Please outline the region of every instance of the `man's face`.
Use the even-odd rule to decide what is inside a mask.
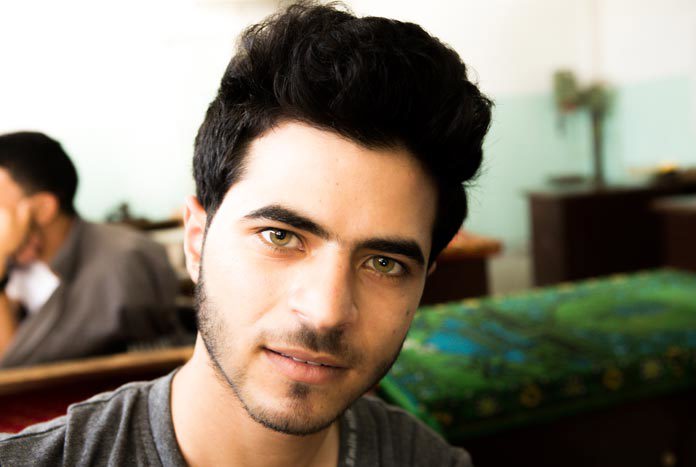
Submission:
[[[20,185],[16,183],[7,169],[0,167],[0,208],[15,209],[17,204],[25,195]]]
[[[426,276],[436,202],[435,188],[416,160],[403,149],[369,150],[332,133],[297,123],[284,123],[253,142],[247,156],[244,176],[229,189],[207,232],[198,282],[200,332],[218,373],[224,378],[252,418],[270,428],[290,434],[310,434],[326,427],[388,371],[400,349],[420,299]]]
[[[38,256],[41,245],[41,239],[39,233],[32,218],[27,229],[18,232],[13,230],[21,227],[14,224],[0,226],[0,241],[5,242],[11,237],[20,239],[18,249],[12,252],[10,259],[14,262],[21,265],[30,263]],[[4,210],[6,215],[2,217],[2,222],[8,222],[9,220],[6,216],[14,216],[19,203],[22,199],[28,199],[28,195],[24,191],[22,187],[15,181],[7,169],[0,167],[0,210]],[[8,239],[3,237],[8,235]]]

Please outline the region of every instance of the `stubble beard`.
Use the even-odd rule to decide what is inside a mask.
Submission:
[[[394,353],[375,368],[371,377],[366,379],[366,383],[352,394],[348,394],[338,408],[329,413],[312,417],[307,408],[314,390],[311,385],[292,381],[287,390],[287,397],[290,401],[290,407],[286,407],[285,413],[253,403],[253,396],[246,391],[248,379],[246,371],[242,369],[225,369],[222,362],[229,358],[231,352],[226,344],[224,336],[228,335],[222,314],[210,302],[207,298],[202,268],[195,289],[195,299],[198,329],[211,361],[213,370],[221,384],[229,388],[249,416],[264,427],[280,433],[297,436],[306,436],[322,431],[330,426],[361,396],[376,385],[388,372],[397,358],[403,345],[403,340]],[[332,331],[322,334],[304,327],[300,332],[295,333],[290,340],[314,351],[327,351],[331,354],[345,357],[356,363],[360,361],[360,357],[343,346],[340,333]]]

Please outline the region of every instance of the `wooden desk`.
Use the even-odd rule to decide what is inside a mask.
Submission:
[[[194,351],[192,346],[135,352],[19,368],[8,369],[0,371],[0,432],[16,432],[29,425],[54,418],[66,413],[68,405],[88,398],[98,393],[114,389],[130,381],[153,379],[166,374],[186,362]]]
[[[502,243],[495,239],[475,235],[461,230],[437,258],[437,267],[433,274],[428,277],[421,301],[421,305],[440,303],[484,296],[489,294],[488,272],[488,259],[502,251]]]
[[[596,187],[589,186],[565,189],[552,189],[538,190],[529,194],[534,281],[535,285],[540,286],[589,278],[658,267],[662,264],[660,249],[660,232],[657,213],[651,209],[651,203],[661,197],[682,194],[696,193],[696,183],[676,183],[659,185]]]
[[[652,204],[652,208],[657,214],[659,218],[660,246],[661,260],[664,265],[696,272],[696,196],[691,195],[687,196],[678,196],[659,199]]]

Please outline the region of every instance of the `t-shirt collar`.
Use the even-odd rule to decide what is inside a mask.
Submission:
[[[186,463],[180,450],[175,435],[171,411],[171,387],[173,378],[178,369],[166,376],[161,378],[154,383],[150,391],[148,399],[148,408],[150,425],[155,446],[158,454],[163,466],[185,467]]]

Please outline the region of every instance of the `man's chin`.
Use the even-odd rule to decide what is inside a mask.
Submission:
[[[303,383],[265,378],[250,378],[248,374],[230,374],[215,363],[214,368],[231,393],[239,402],[251,419],[269,429],[279,433],[296,436],[308,436],[319,432],[329,427],[345,410],[354,400],[336,400],[337,395],[318,387]],[[251,386],[246,385],[253,379],[254,381]]]
[[[276,432],[296,436],[305,436],[315,434],[327,428],[340,417],[353,400],[348,400],[345,393],[337,392],[329,388],[290,381],[270,381],[266,380],[249,386],[242,385],[234,392],[247,414],[255,421],[265,427]]]
[[[250,407],[244,403],[248,415],[255,421],[265,427],[276,432],[288,435],[297,436],[308,436],[323,431],[329,427],[341,416],[345,409],[329,414],[312,414],[309,407],[302,407],[302,404],[293,404],[294,408],[286,408],[285,410],[269,409],[257,407]]]

